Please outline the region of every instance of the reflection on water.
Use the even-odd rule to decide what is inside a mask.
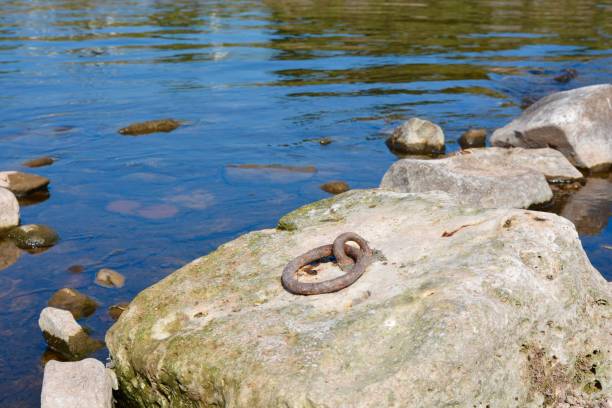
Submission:
[[[94,315],[82,321],[99,340],[113,321],[105,309],[126,300],[187,262],[246,231],[273,226],[281,215],[300,205],[328,196],[318,185],[339,178],[355,188],[374,187],[395,158],[384,145],[385,134],[400,120],[419,115],[443,126],[450,151],[457,150],[456,139],[468,128],[496,129],[520,113],[520,104],[554,91],[612,80],[612,66],[610,5],[603,1],[460,1],[414,2],[313,0],[293,1],[107,0],[3,0],[0,9],[0,104],[0,170],[24,170],[20,164],[34,157],[53,156],[57,162],[34,171],[51,179],[50,195],[22,204],[22,222],[48,224],[59,232],[62,242],[42,254],[28,254],[0,241],[0,336],[0,405],[6,407],[37,406],[43,361],[51,357],[37,328],[37,316],[53,292],[70,286],[96,299],[102,305]],[[610,184],[595,178],[565,204],[564,215],[576,222],[583,235],[583,244],[595,266],[611,279],[609,210]],[[169,117],[185,124],[171,133],[126,139],[116,132],[126,124]],[[125,287],[112,291],[93,284],[96,271],[103,267],[115,269],[127,278]],[[316,172],[288,172],[273,168],[230,168],[235,163],[316,168]],[[553,79],[567,69],[576,69],[579,75],[565,83]],[[334,141],[328,145],[307,142],[326,137]],[[82,273],[67,272],[71,265],[83,265]]]

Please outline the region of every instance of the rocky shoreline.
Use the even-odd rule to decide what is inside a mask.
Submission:
[[[472,128],[459,141],[464,150],[444,157],[445,139],[442,127],[416,117],[396,128],[386,145],[401,158],[390,167],[377,189],[353,190],[340,179],[320,186],[334,197],[304,206],[283,217],[275,229],[252,232],[225,244],[212,253],[189,264],[141,293],[130,304],[116,305],[117,322],[106,335],[112,371],[92,359],[81,360],[103,344],[91,338],[76,320],[95,311],[97,302],[69,287],[56,292],[38,323],[50,347],[74,362],[46,364],[42,399],[44,407],[77,406],[112,407],[113,391],[126,407],[257,406],[327,407],[332,406],[507,406],[612,407],[611,374],[611,286],[590,263],[582,248],[575,225],[561,216],[531,210],[579,195],[586,176],[612,168],[612,85],[598,85],[550,95],[532,105],[520,117],[491,135],[492,147],[483,147],[487,132]],[[361,279],[348,288],[332,294],[302,297],[285,292],[279,278],[285,264],[305,251],[332,242],[339,232],[358,232],[378,254]],[[51,228],[41,225],[20,225],[18,198],[47,188],[50,180],[32,173],[0,172],[0,231],[17,248],[38,252],[60,240]],[[165,119],[121,128],[121,134],[134,135],[173,131],[181,122]],[[122,287],[126,279],[116,271],[100,269],[95,283],[110,289]],[[314,274],[303,274],[302,279],[317,281],[339,274],[331,261]],[[24,164],[29,167],[51,165],[54,158],[40,158]],[[237,165],[230,168],[257,171],[263,166]],[[90,384],[88,392],[74,392],[78,384]],[[75,374],[72,363],[88,366]],[[279,170],[284,166],[268,165],[265,170]],[[62,378],[70,383],[61,388]]]

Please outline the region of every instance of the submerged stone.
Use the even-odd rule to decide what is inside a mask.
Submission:
[[[350,187],[346,182],[342,181],[331,181],[321,185],[320,187],[322,190],[331,194],[338,194],[343,193],[351,189],[350,188]]]
[[[445,149],[445,138],[442,129],[437,125],[429,121],[418,118],[412,118],[396,128],[391,136],[386,141],[387,146],[391,151],[402,154],[436,154],[443,153]]]
[[[116,380],[114,374],[99,361],[91,358],[76,362],[67,362],[49,361],[45,366],[41,397],[41,408],[113,408],[113,388],[116,388]]]
[[[75,320],[70,311],[60,309],[52,307],[47,307],[41,311],[38,323],[41,330],[49,347],[69,359],[77,359],[82,358],[103,347],[103,343],[97,340],[92,339]]]
[[[74,289],[70,288],[63,288],[54,293],[50,300],[48,302],[48,306],[70,311],[73,315],[75,319],[79,319],[83,317],[87,317],[93,314],[99,305],[96,301]]]
[[[109,316],[114,320],[117,320],[121,315],[128,307],[129,303],[125,302],[121,303],[110,306],[108,309]]]
[[[109,288],[120,288],[124,286],[125,282],[125,277],[118,272],[111,269],[104,268],[99,270],[96,276],[95,283],[101,286]]]
[[[20,216],[20,208],[17,199],[13,193],[7,189],[0,187],[0,232],[9,229],[18,225]]]
[[[7,236],[20,248],[27,249],[46,248],[55,245],[59,240],[59,236],[54,230],[47,226],[33,224],[29,224],[13,228],[9,232]]]
[[[0,271],[7,268],[17,262],[21,255],[22,251],[10,240],[0,239]]]
[[[170,132],[178,128],[181,124],[180,122],[172,119],[163,119],[161,120],[155,120],[138,123],[133,124],[119,130],[119,133],[123,135],[129,135],[133,136],[161,132]]]
[[[23,163],[23,166],[32,168],[36,168],[46,166],[52,165],[55,161],[55,159],[49,156],[46,156],[42,157],[30,160]]]
[[[491,137],[491,143],[495,146],[514,146],[530,148],[551,147],[560,151],[577,167],[599,170],[609,168],[612,164],[612,110],[611,106],[612,94],[612,84],[604,84],[585,87],[553,94],[543,98],[523,112],[521,116],[502,128],[496,130]]]
[[[127,406],[345,407],[432,406],[540,407],[545,399],[551,406],[572,396],[585,405],[606,400],[605,391],[586,392],[584,387],[598,380],[606,391],[610,385],[610,321],[604,317],[612,295],[604,278],[589,263],[572,223],[553,214],[511,209],[466,209],[445,193],[409,194],[377,190],[353,190],[299,209],[283,218],[292,231],[276,229],[253,232],[220,246],[216,251],[189,264],[138,295],[107,334],[107,342],[120,384],[120,395]],[[341,232],[352,231],[364,237],[379,254],[357,282],[340,292],[316,296],[293,296],[284,290],[279,279],[287,262],[311,249],[332,242]],[[596,373],[582,369],[598,363]]]
[[[17,196],[23,196],[35,191],[46,188],[50,182],[50,180],[44,177],[38,175],[27,173],[12,171],[6,171],[4,172],[0,172],[0,187],[5,188],[13,192]]]

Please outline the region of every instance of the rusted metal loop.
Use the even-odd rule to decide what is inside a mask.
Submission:
[[[327,245],[319,247],[305,253],[291,261],[284,269],[281,280],[284,288],[291,293],[301,295],[312,295],[330,293],[336,292],[349,286],[359,279],[363,274],[371,259],[371,251],[365,240],[355,234],[348,236],[347,233],[340,236],[334,241],[334,245]],[[310,263],[335,254],[333,252],[350,257],[352,267],[343,275],[336,278],[321,282],[300,282],[296,275],[298,270],[304,266]],[[354,236],[360,239],[357,243],[363,244],[364,250],[343,243],[354,240]],[[344,245],[337,251],[334,250],[342,243]]]
[[[372,256],[372,252],[366,240],[357,234],[352,232],[347,232],[340,235],[334,240],[333,247],[333,253],[339,266],[342,270],[347,271],[353,266],[354,262],[349,256],[347,256],[344,249],[348,241],[352,241],[358,244],[362,252],[368,257]]]

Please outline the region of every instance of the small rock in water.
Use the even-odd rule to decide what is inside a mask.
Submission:
[[[76,362],[65,362],[51,361],[45,366],[41,397],[41,408],[113,408],[113,389],[117,389],[116,378],[113,372],[101,362],[91,358]]]
[[[99,270],[96,276],[95,283],[101,286],[109,288],[120,288],[124,286],[125,282],[125,277],[118,272],[111,269],[104,268]]]
[[[70,272],[73,273],[80,273],[84,272],[85,268],[83,265],[80,265],[76,264],[78,265],[73,265],[66,269]]]
[[[437,125],[429,121],[418,118],[412,118],[395,129],[392,135],[386,141],[387,146],[391,151],[403,154],[436,154],[443,153],[445,149],[445,138],[442,129]]]
[[[350,187],[346,182],[342,181],[333,181],[322,184],[320,187],[323,191],[336,195],[337,194],[343,193],[350,190]]]
[[[73,315],[75,319],[79,319],[83,317],[87,317],[93,314],[98,307],[98,303],[89,297],[72,288],[63,288],[54,293],[54,294],[48,302],[48,306],[49,306],[70,311]]]
[[[577,70],[570,68],[566,69],[563,69],[559,75],[554,78],[554,80],[560,83],[567,83],[578,76],[578,74]]]
[[[50,180],[44,177],[33,174],[13,171],[8,171],[4,172],[0,172],[0,186],[11,191],[17,196],[21,196],[26,195],[34,191],[46,188],[50,182]]]
[[[117,320],[121,315],[127,308],[129,305],[129,303],[118,303],[120,304],[116,304],[109,307],[108,312],[110,316],[113,320]]]
[[[19,216],[20,208],[17,199],[13,193],[7,189],[0,187],[0,230],[11,228],[17,226],[19,223]]]
[[[27,167],[34,168],[52,165],[55,161],[53,157],[48,156],[44,156],[44,157],[37,158],[23,163],[23,166]]]
[[[180,126],[180,122],[172,119],[165,119],[161,120],[154,120],[140,123],[136,123],[124,128],[120,129],[119,133],[123,135],[130,135],[134,136],[160,132],[170,132],[174,130]]]
[[[49,347],[69,359],[75,359],[82,358],[95,351],[103,347],[103,343],[97,340],[92,339],[76,321],[73,316],[69,311],[51,307],[46,307],[41,312],[38,323],[41,330]]]
[[[46,248],[52,246],[58,242],[59,237],[53,229],[43,225],[30,224],[12,228],[7,235],[19,248],[26,249]]]
[[[487,133],[485,129],[470,129],[462,134],[459,140],[459,143],[462,149],[474,148],[485,147]]]
[[[175,206],[167,204],[159,204],[141,208],[137,212],[138,215],[144,218],[153,220],[169,218],[174,216],[178,213],[178,209]]]
[[[320,145],[328,145],[332,143],[332,139],[328,137],[324,137],[319,140]]]

